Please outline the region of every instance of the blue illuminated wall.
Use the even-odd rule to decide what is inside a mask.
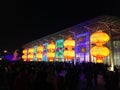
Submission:
[[[89,48],[90,43],[89,39],[90,35],[91,34],[87,32],[87,33],[77,35],[76,37],[77,37],[76,47],[75,51],[76,49],[76,58],[77,62],[87,61],[88,63],[89,59],[89,55],[90,55],[89,51],[90,47]]]

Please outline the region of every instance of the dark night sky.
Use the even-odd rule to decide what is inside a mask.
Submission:
[[[61,2],[50,2],[46,1],[44,2],[40,2],[40,0],[38,0],[39,2],[34,1],[36,0],[30,1],[23,1],[17,2],[20,0],[12,1],[10,0],[10,1],[1,6],[1,12],[0,23],[1,21],[0,28],[1,31],[0,36],[0,50],[7,49],[14,49],[19,48],[26,43],[50,34],[77,24],[84,21],[88,20],[101,15],[107,15],[120,16],[120,9],[119,11],[120,6],[118,2],[104,2],[96,0],[96,2],[90,2],[91,0],[86,1],[82,2],[70,2],[70,1],[65,3]]]

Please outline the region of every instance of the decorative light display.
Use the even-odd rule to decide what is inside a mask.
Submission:
[[[47,56],[50,62],[54,60],[55,56],[55,46],[54,42],[50,42],[52,43],[48,44],[48,51]]]
[[[64,58],[68,60],[72,60],[73,59],[75,55],[74,54],[75,50],[74,52],[75,43],[75,39],[74,41],[71,37],[69,38],[68,39],[64,41],[64,49],[65,47],[64,54]]]
[[[91,44],[95,44],[97,46],[92,47],[90,53],[91,51],[91,55],[94,57],[96,57],[96,62],[99,63],[103,63],[104,56],[105,57],[109,55],[109,53],[110,53],[108,48],[102,45],[106,43],[107,43],[109,39],[109,35],[107,33],[100,31],[98,31],[94,33],[90,36]]]

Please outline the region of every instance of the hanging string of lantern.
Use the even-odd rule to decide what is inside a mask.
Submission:
[[[96,62],[99,63],[103,63],[103,59],[108,56],[110,52],[108,48],[103,45],[106,44],[109,40],[110,38],[108,34],[104,32],[100,31],[98,31],[94,33],[90,36],[90,40],[91,44],[95,44],[95,46],[91,48],[91,52],[90,50],[92,56],[96,58]]]

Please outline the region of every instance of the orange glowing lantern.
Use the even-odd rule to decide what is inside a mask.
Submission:
[[[29,60],[32,61],[34,56],[33,54],[29,54],[28,57]]]
[[[22,54],[26,54],[27,52],[27,50],[25,48],[22,52],[24,53]]]
[[[37,47],[37,52],[42,52],[43,51],[43,47],[41,45]]]
[[[75,55],[74,50],[65,50],[64,53],[64,58],[69,59],[67,60],[72,60],[73,59]]]
[[[38,60],[39,61],[43,60],[42,59],[42,53],[38,53],[37,55],[36,53],[36,57]]]
[[[55,56],[55,53],[54,52],[50,52],[48,53],[47,54],[47,55],[49,59],[49,61],[53,61]]]
[[[104,32],[100,31],[98,31],[94,33],[90,36],[90,40],[91,44],[96,44],[97,46],[101,46],[107,42],[108,42],[110,38],[108,34]]]
[[[49,49],[54,50],[55,50],[55,44],[53,43],[49,44],[48,45],[48,50],[51,50]]]
[[[34,53],[34,48],[29,48],[28,51],[28,53]]]
[[[68,39],[64,41],[64,47],[75,47],[75,40],[71,39],[73,38],[68,38]]]
[[[108,48],[104,46],[93,46],[95,47],[91,48],[91,52],[90,50],[92,56],[96,57],[96,61],[99,63],[103,63],[103,61],[104,57],[108,56],[110,52]]]
[[[23,62],[24,61],[28,60],[27,59],[27,56],[26,55],[22,55]]]
[[[47,56],[50,62],[54,60],[55,54],[55,45],[53,41],[52,43],[48,44],[48,51]]]

